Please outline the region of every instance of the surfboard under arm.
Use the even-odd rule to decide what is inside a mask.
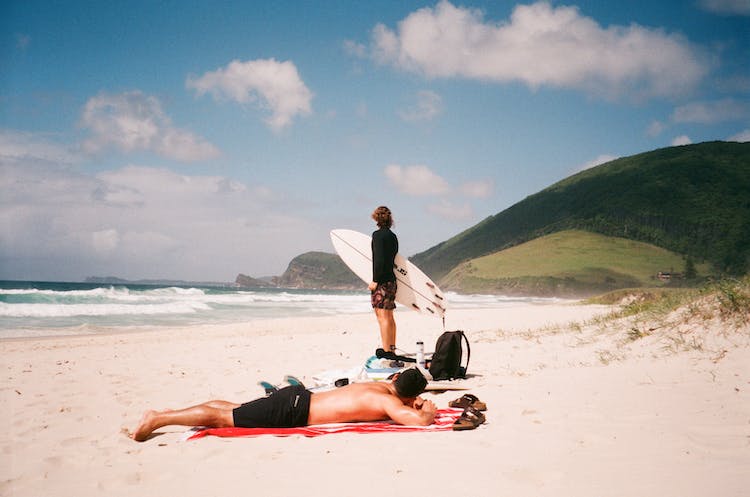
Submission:
[[[394,272],[398,283],[397,288],[396,301],[405,306],[420,313],[429,314],[444,319],[447,306],[447,302],[442,292],[432,280],[428,277],[415,265],[397,253],[394,263]],[[335,249],[342,260],[356,275],[366,283],[370,282],[372,278],[372,260],[371,237],[362,233],[351,230],[341,229],[331,230],[330,236]]]

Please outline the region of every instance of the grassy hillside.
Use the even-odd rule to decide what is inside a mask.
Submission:
[[[579,296],[599,293],[617,288],[644,286],[657,286],[664,284],[654,277],[659,272],[684,272],[686,261],[680,255],[652,245],[622,238],[611,237],[578,230],[567,230],[533,240],[496,253],[462,263],[441,280],[443,288],[466,292],[498,292],[510,294],[560,295]],[[706,274],[711,268],[706,264],[696,266],[698,276]]]
[[[713,264],[719,271],[731,274],[747,273],[750,259],[750,143],[711,142],[707,143],[662,149],[616,160],[571,176],[491,217],[451,239],[413,257],[413,261],[432,277],[440,279],[462,262],[506,249],[542,236],[565,230],[578,229],[645,242]]]

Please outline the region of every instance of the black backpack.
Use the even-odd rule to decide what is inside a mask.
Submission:
[[[440,380],[460,378],[465,378],[470,358],[470,347],[468,339],[462,330],[444,332],[437,340],[434,353],[433,353],[429,370],[434,380]],[[467,355],[466,366],[461,366],[463,351],[462,342],[466,342]]]

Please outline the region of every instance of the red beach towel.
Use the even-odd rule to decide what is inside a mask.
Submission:
[[[193,428],[194,433],[188,436],[186,440],[193,440],[207,436],[228,437],[252,437],[264,435],[282,436],[301,435],[308,437],[313,437],[336,433],[372,433],[395,432],[442,431],[450,431],[456,419],[460,417],[463,410],[455,408],[438,409],[433,424],[426,426],[406,426],[387,421],[344,423],[335,423],[289,428],[241,428],[237,427],[223,428]]]

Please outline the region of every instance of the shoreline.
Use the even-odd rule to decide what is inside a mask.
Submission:
[[[323,319],[344,316],[372,316],[372,311],[369,307],[369,302],[365,301],[368,297],[362,296],[362,310],[342,310],[323,312],[318,311],[300,312],[292,316],[267,316],[259,315],[247,317],[217,318],[209,313],[201,316],[193,315],[178,317],[176,322],[163,321],[164,317],[157,315],[152,317],[158,324],[88,324],[57,326],[36,326],[0,328],[0,341],[34,339],[44,339],[58,337],[64,337],[157,332],[177,328],[188,330],[205,326],[252,326],[270,321],[290,319]],[[462,301],[450,309],[447,315],[449,319],[455,313],[460,314],[465,311],[476,311],[511,308],[517,305],[587,305],[576,299],[547,299],[528,297],[524,299],[509,297],[507,301],[485,302],[481,301],[473,302]],[[414,313],[400,303],[396,310],[397,316]],[[485,296],[462,296],[466,298],[481,298]],[[422,318],[428,321],[432,318],[423,314]],[[192,322],[182,322],[178,320],[189,318]],[[143,315],[141,319],[147,320],[149,315]],[[275,312],[282,312],[281,308]]]
[[[179,408],[218,398],[240,403],[261,396],[260,379],[278,383],[285,374],[293,374],[306,383],[323,371],[357,366],[373,353],[379,339],[375,319],[370,313],[311,318],[282,318],[237,324],[203,325],[126,333],[0,340],[5,378],[0,395],[8,429],[0,433],[0,493],[20,497],[43,495],[115,496],[180,494],[188,497],[234,493],[249,488],[263,496],[316,496],[349,495],[366,481],[382,478],[409,493],[433,488],[438,496],[464,491],[469,480],[475,496],[496,495],[498,487],[518,496],[682,495],[741,495],[750,483],[746,470],[750,462],[750,328],[730,333],[718,322],[704,321],[673,333],[687,337],[684,343],[668,347],[671,335],[662,330],[635,341],[627,333],[634,326],[651,326],[655,323],[597,319],[614,309],[606,306],[520,303],[511,307],[452,311],[445,328],[465,330],[471,343],[468,390],[488,404],[486,424],[470,432],[382,434],[338,434],[309,439],[300,436],[180,441],[185,427],[165,427],[143,444],[126,437],[147,409]],[[396,314],[399,347],[408,350],[421,339],[429,352],[443,329],[441,321],[405,310]],[[442,409],[461,392],[431,392],[424,395]]]

